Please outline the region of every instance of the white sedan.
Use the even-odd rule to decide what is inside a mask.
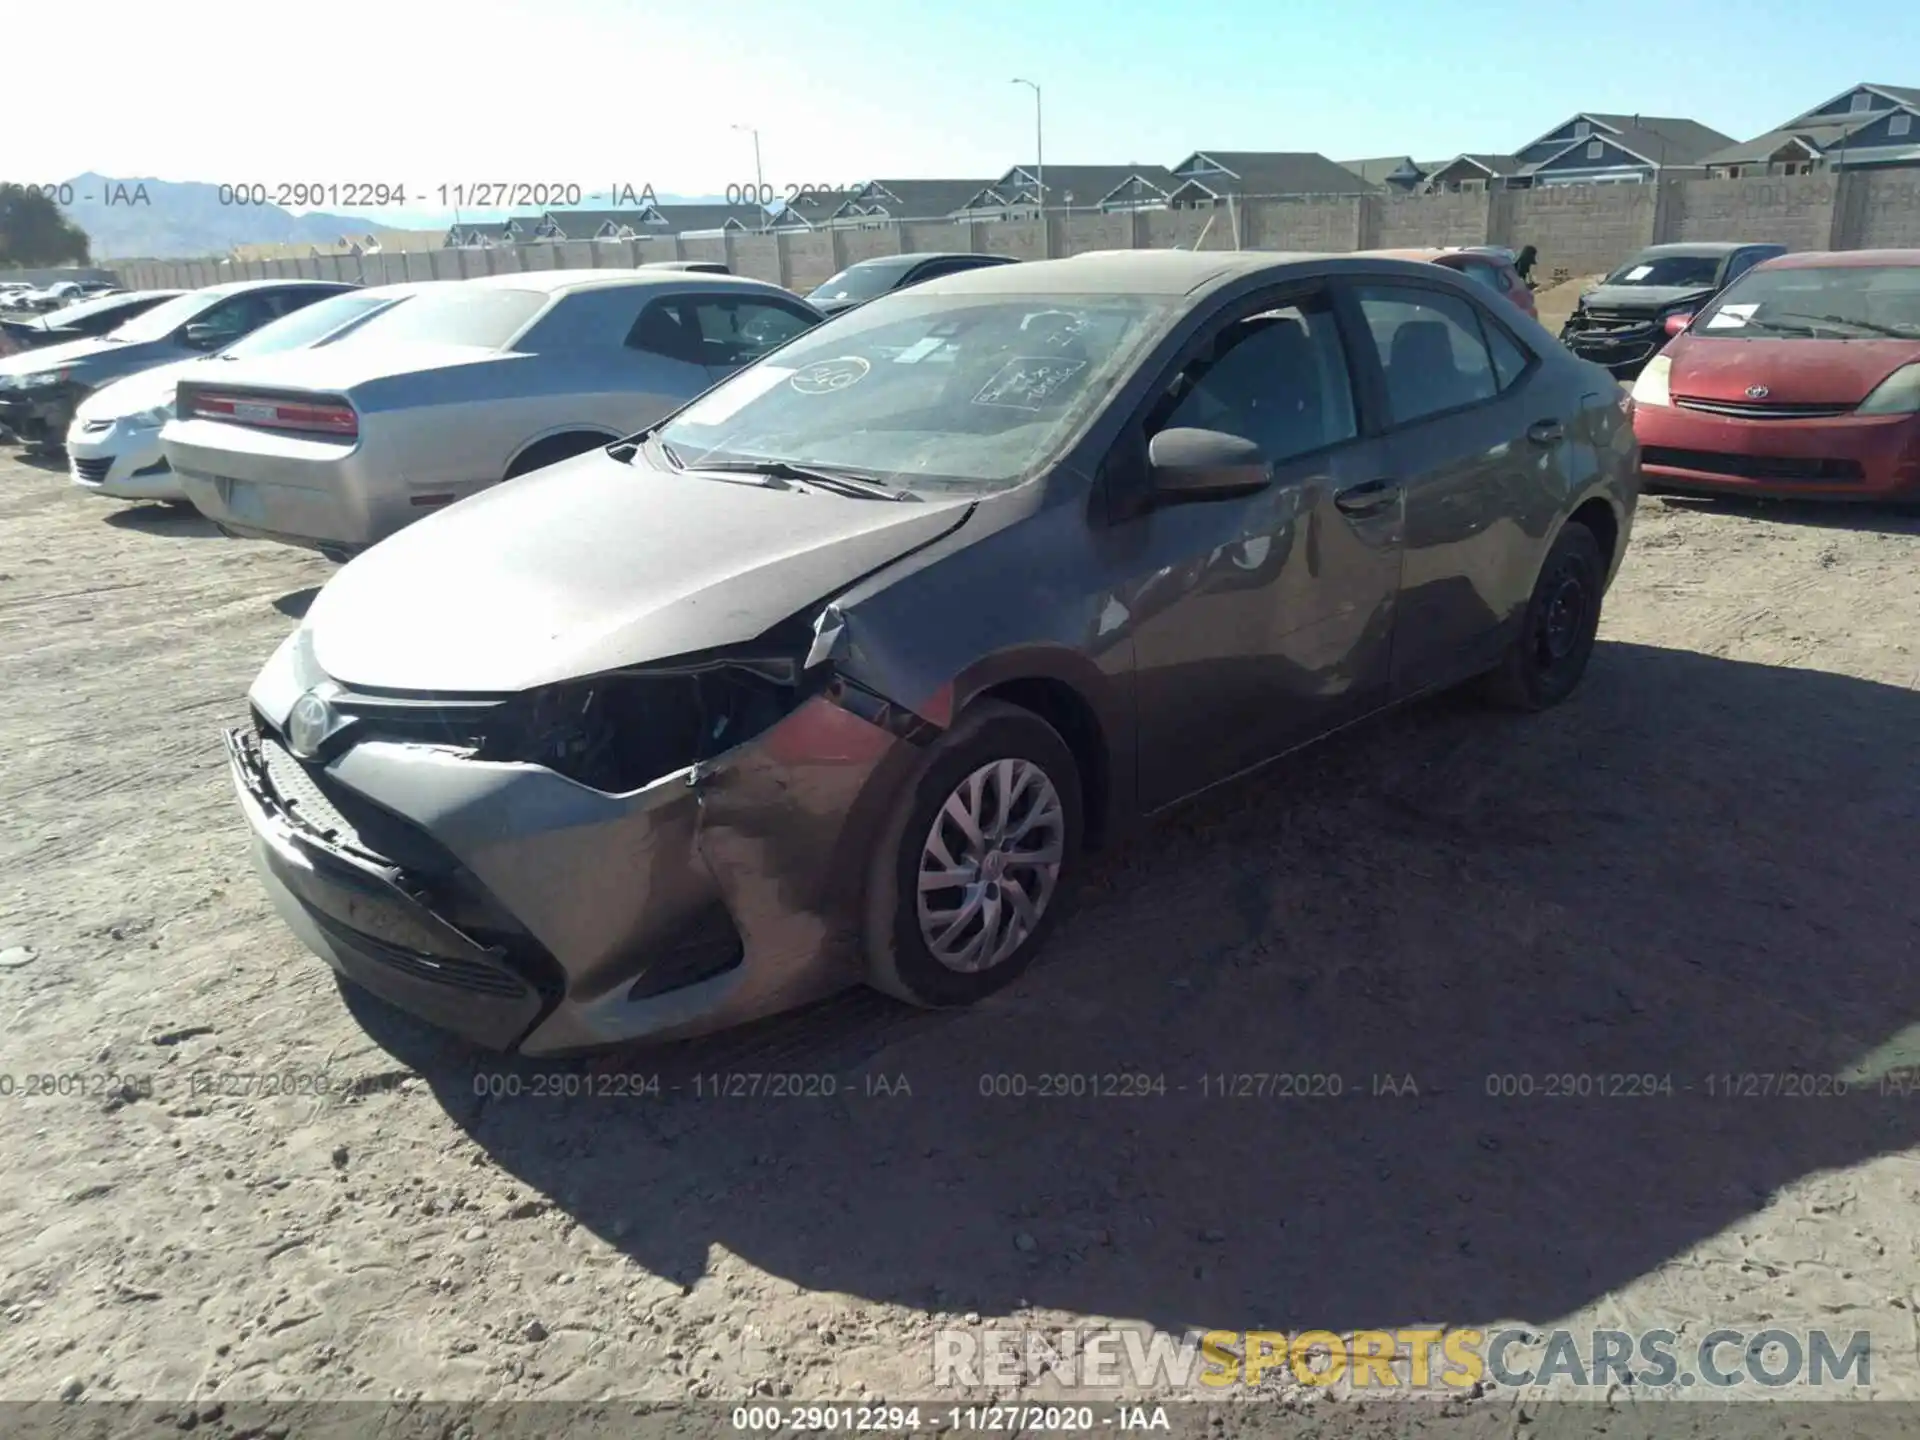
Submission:
[[[365,319],[410,297],[433,282],[415,282],[352,290],[316,302],[264,326],[217,353],[163,365],[102,387],[79,404],[65,440],[71,476],[77,486],[110,499],[190,504],[160,445],[161,428],[173,417],[177,383],[184,377],[217,376],[226,361],[310,348],[339,337]]]

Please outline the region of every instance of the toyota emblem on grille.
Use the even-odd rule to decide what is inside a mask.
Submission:
[[[1766,386],[1757,384],[1747,387],[1745,393],[1749,399],[1759,400],[1766,399],[1770,394],[1770,389]]]

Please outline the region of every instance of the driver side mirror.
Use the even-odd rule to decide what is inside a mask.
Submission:
[[[1178,427],[1160,431],[1150,439],[1148,453],[1152,490],[1156,496],[1169,501],[1216,499],[1253,493],[1270,484],[1273,470],[1257,443],[1225,432],[1198,428]]]
[[[207,322],[192,322],[186,326],[183,337],[185,344],[190,348],[209,351],[220,348],[232,338],[225,332],[224,328]]]
[[[1694,317],[1691,313],[1682,312],[1667,316],[1663,326],[1665,334],[1669,337],[1677,336],[1689,325]]]

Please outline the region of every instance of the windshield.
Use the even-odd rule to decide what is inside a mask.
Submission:
[[[1705,310],[1694,331],[1735,338],[1812,338],[1821,339],[1920,338],[1920,266],[1888,267],[1836,266],[1753,270],[1741,278]]]
[[[845,300],[866,301],[888,292],[902,276],[905,268],[896,263],[861,263],[848,268],[826,281],[809,294],[808,298],[816,303]]]
[[[391,306],[333,343],[340,344],[387,343],[429,343],[501,349],[545,307],[551,297],[545,291],[468,286],[457,281],[424,290],[403,304]]]
[[[804,335],[717,388],[656,433],[676,461],[692,466],[776,460],[861,473],[912,489],[920,485],[1007,488],[1032,473],[1058,450],[1110,392],[1113,381],[1157,330],[1171,302],[1144,296],[923,296],[910,291],[873,310],[860,310]]]
[[[1705,287],[1715,283],[1724,257],[1715,255],[1665,255],[1638,258],[1610,274],[1602,283],[1613,286],[1680,287]]]
[[[99,314],[113,312],[137,305],[144,300],[149,304],[154,303],[152,297],[133,294],[116,294],[85,300],[52,313],[46,323],[52,327],[65,327]]]
[[[250,358],[308,347],[341,328],[395,303],[403,297],[372,291],[357,291],[338,295],[316,302],[260,328],[219,352],[222,358]]]
[[[203,290],[184,294],[158,305],[110,332],[109,339],[127,343],[145,343],[163,339],[227,296],[222,292]]]

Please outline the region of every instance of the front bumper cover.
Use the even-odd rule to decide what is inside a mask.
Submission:
[[[894,713],[859,714],[865,694],[844,685],[806,699],[767,730],[722,755],[619,796],[590,789],[537,764],[481,762],[443,747],[365,740],[322,768],[294,761],[267,727],[227,733],[231,773],[254,839],[254,864],[277,909],[304,943],[341,974],[396,1005],[485,1047],[551,1056],[698,1034],[784,1010],[860,980],[859,911],[870,846],[926,735]]]

